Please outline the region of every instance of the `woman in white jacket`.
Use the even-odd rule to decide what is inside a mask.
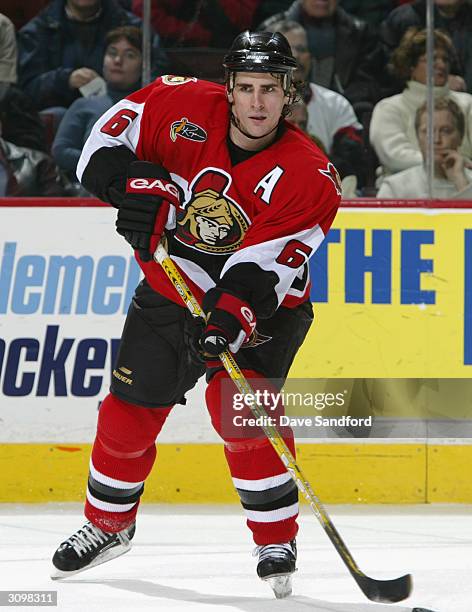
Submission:
[[[472,172],[466,159],[458,150],[465,132],[465,123],[464,116],[458,105],[450,98],[440,98],[435,101],[434,118],[434,164],[433,199],[472,200]],[[377,195],[378,198],[412,199],[418,198],[423,199],[428,198],[428,185],[425,167],[423,163],[385,178]],[[415,126],[423,161],[427,153],[427,110],[425,102],[418,110],[416,114]]]
[[[418,109],[425,101],[427,93],[426,82],[427,65],[426,60],[426,31],[412,28],[406,32],[399,46],[392,55],[392,65],[395,75],[406,82],[405,88],[402,93],[382,100],[375,106],[370,126],[370,141],[376,152],[383,169],[383,175],[392,174],[422,164],[423,160],[415,131],[415,116]],[[457,92],[450,89],[448,83],[450,68],[455,53],[450,37],[436,29],[434,35],[434,98],[448,97],[455,101],[464,114],[466,129],[459,151],[467,158],[472,158],[472,95],[464,92]]]

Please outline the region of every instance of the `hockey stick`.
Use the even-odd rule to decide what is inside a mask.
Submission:
[[[230,377],[234,382],[239,392],[252,400],[249,404],[251,410],[255,417],[265,417],[260,420],[264,423],[261,427],[293,480],[305,498],[345,564],[356,582],[368,599],[378,602],[400,602],[409,596],[412,588],[412,579],[410,574],[391,580],[377,580],[367,576],[360,570],[341,537],[331,521],[326,511],[303,474],[291,452],[277,429],[271,425],[264,407],[257,403],[254,392],[236,362],[233,356],[229,351],[224,351],[219,357]],[[164,271],[182,299],[184,303],[193,316],[206,318],[203,310],[184,280],[162,244],[160,244],[154,254],[154,260],[161,265]]]

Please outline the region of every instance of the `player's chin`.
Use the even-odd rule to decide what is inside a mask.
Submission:
[[[259,121],[250,120],[248,127],[248,132],[251,136],[256,137],[262,136],[270,132],[276,126],[271,122],[267,120]]]

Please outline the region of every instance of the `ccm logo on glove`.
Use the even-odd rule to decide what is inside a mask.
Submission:
[[[155,179],[155,180],[143,178],[133,178],[128,179],[126,189],[127,193],[141,193],[141,190],[146,190],[147,193],[154,194],[168,199],[170,194],[175,200],[174,205],[178,206],[180,203],[180,194],[178,189],[175,184],[161,179]]]

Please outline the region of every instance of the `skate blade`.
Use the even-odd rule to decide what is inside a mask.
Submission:
[[[272,589],[276,598],[281,599],[288,597],[292,594],[292,574],[282,574],[284,575],[272,576],[264,579],[264,581],[268,583]]]
[[[75,575],[107,562],[124,554],[131,550],[131,541],[126,547],[122,545],[110,549],[99,555],[87,566],[77,570],[67,571],[60,570],[54,566],[50,576],[51,580],[58,580],[67,578]]]

